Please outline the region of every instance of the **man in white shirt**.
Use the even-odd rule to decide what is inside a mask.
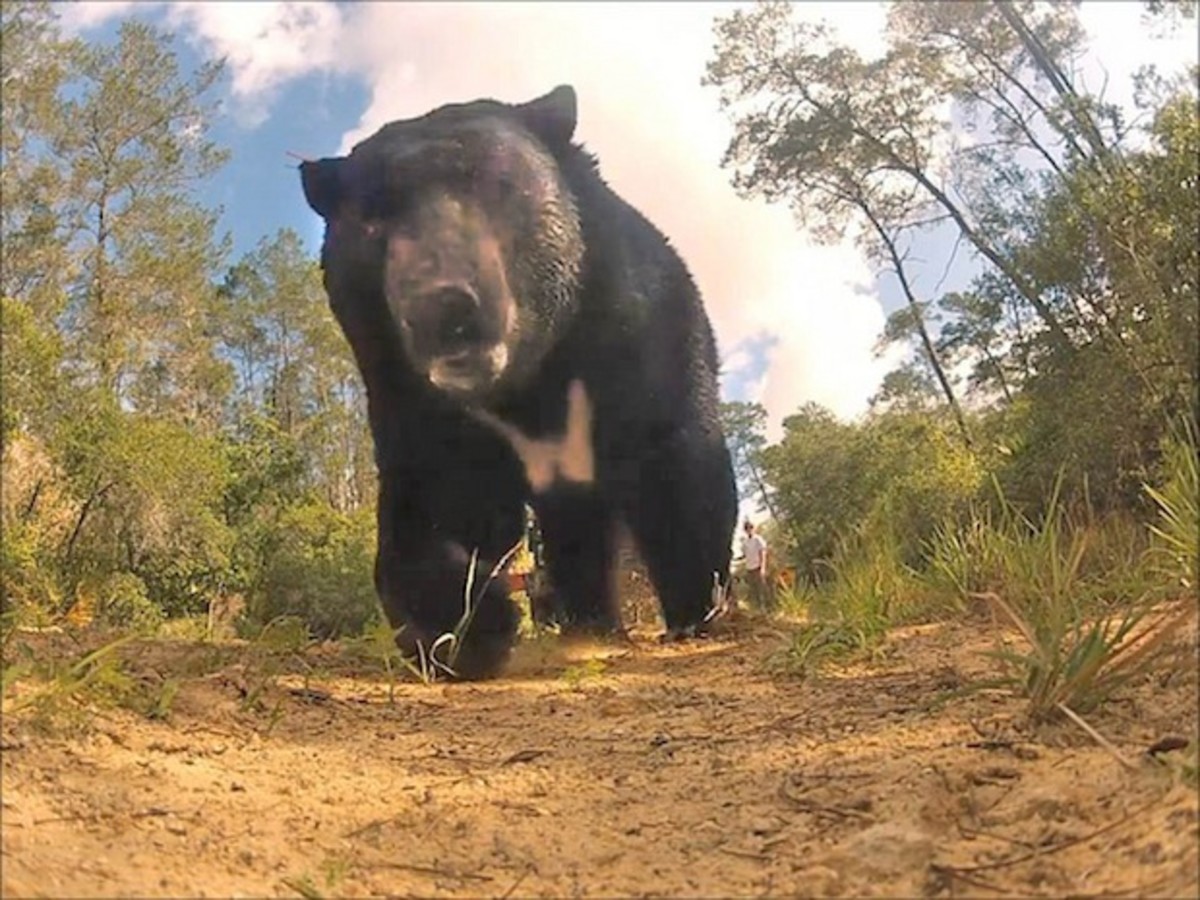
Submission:
[[[767,606],[768,595],[766,578],[767,564],[767,546],[763,538],[756,532],[754,524],[748,518],[744,523],[744,534],[741,541],[741,555],[743,562],[743,568],[749,587],[749,597],[752,608],[763,611]]]

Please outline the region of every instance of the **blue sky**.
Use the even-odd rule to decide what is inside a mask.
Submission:
[[[222,227],[231,233],[237,256],[253,248],[259,239],[287,226],[301,234],[314,254],[319,250],[321,223],[304,202],[295,160],[286,151],[310,155],[330,150],[330,135],[339,135],[355,125],[368,98],[365,88],[351,77],[311,73],[283,88],[273,104],[271,117],[256,127],[248,128],[231,116],[218,118],[212,138],[232,151],[230,160],[201,193],[202,202],[223,207]],[[198,54],[187,48],[180,54],[191,64]]]
[[[738,198],[718,164],[730,131],[713,92],[698,85],[712,46],[712,19],[739,4],[493,3],[107,3],[60,5],[69,26],[91,40],[111,40],[124,16],[137,15],[171,28],[185,70],[218,53],[230,59],[212,137],[232,151],[231,162],[206,186],[201,200],[224,208],[222,224],[234,238],[235,258],[281,227],[294,228],[316,253],[321,224],[304,202],[290,151],[315,157],[341,152],[389,120],[422,113],[442,103],[488,96],[511,101],[527,100],[562,82],[574,84],[581,100],[578,137],[596,152],[608,182],[661,227],[681,251],[705,296],[725,362],[727,398],[760,400],[768,408],[772,437],[782,419],[807,400],[819,402],[845,417],[860,414],[895,359],[876,359],[872,350],[887,315],[902,302],[893,277],[879,275],[850,242],[823,247],[799,233],[787,209]],[[1170,67],[1195,59],[1195,30],[1156,43],[1140,24],[1138,3],[1087,2],[1081,15],[1096,52],[1082,63],[1085,76],[1110,78],[1109,96],[1129,97],[1131,73],[1138,63],[1153,59]],[[804,3],[796,8],[801,17],[828,20],[864,56],[876,55],[883,46],[884,5],[877,3]],[[936,235],[917,249],[927,263],[917,274],[918,289],[931,292],[942,276],[954,241]],[[962,250],[943,291],[962,285],[972,267]]]

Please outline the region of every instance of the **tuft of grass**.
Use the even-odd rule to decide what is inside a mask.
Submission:
[[[1144,490],[1157,507],[1158,521],[1149,527],[1154,541],[1151,552],[1152,564],[1169,589],[1181,590],[1195,596],[1198,584],[1197,570],[1200,560],[1200,451],[1196,424],[1187,418],[1167,439],[1164,450],[1165,475],[1160,486],[1145,485]]]
[[[808,597],[811,617],[817,623],[837,626],[844,633],[856,636],[856,643],[863,648],[881,640],[889,627],[919,612],[923,604],[923,588],[917,575],[903,560],[901,544],[893,529],[885,527],[862,527],[840,540],[831,559],[823,563],[835,576],[811,592]]]
[[[1075,715],[1096,709],[1124,687],[1176,658],[1176,638],[1198,612],[1195,602],[1164,603],[1145,564],[1146,551],[1129,561],[1136,544],[1117,534],[1119,522],[1106,531],[1090,519],[1080,522],[1067,514],[1061,502],[1060,477],[1039,520],[1021,514],[1000,492],[997,514],[977,517],[956,538],[946,529],[935,540],[936,574],[968,596],[986,600],[1002,620],[1015,629],[1021,641],[1004,640],[988,655],[999,664],[999,675],[985,686],[1006,688],[1028,699],[1030,716],[1036,721],[1060,714]]]
[[[6,714],[31,713],[34,726],[48,732],[65,725],[85,725],[95,704],[129,704],[136,691],[135,681],[125,670],[117,651],[135,639],[137,635],[127,635],[86,653],[77,660],[65,663],[61,660],[41,661],[34,659],[28,645],[18,645],[17,651],[22,658],[11,663],[6,660],[3,676],[3,692]]]
[[[311,875],[306,873],[296,877],[289,877],[281,879],[281,884],[306,900],[323,900],[324,896],[316,886]]]
[[[1194,737],[1187,745],[1176,752],[1166,754],[1155,758],[1177,783],[1182,783],[1194,789],[1200,786],[1200,743]]]
[[[1085,508],[1082,514],[1070,515],[1062,499],[1063,477],[1059,474],[1041,517],[1030,518],[1008,500],[996,479],[992,483],[994,503],[975,503],[964,522],[948,521],[940,524],[924,548],[928,562],[923,579],[932,593],[950,598],[954,606],[962,610],[964,599],[993,592],[1005,596],[1019,608],[1036,603],[1048,603],[1058,608],[1070,602],[1097,612],[1126,605],[1145,593],[1152,583],[1143,561],[1147,543],[1145,531],[1128,516],[1110,515],[1101,519]]]
[[[830,559],[820,562],[833,576],[816,586],[801,585],[777,592],[780,610],[796,615],[803,609],[809,622],[792,632],[786,646],[771,658],[768,668],[804,677],[826,661],[877,648],[893,625],[927,616],[932,609],[929,590],[920,577],[904,560],[903,543],[886,517],[871,519],[839,540]]]
[[[585,681],[598,678],[606,671],[606,665],[603,660],[596,658],[591,658],[580,664],[568,666],[562,673],[562,678],[572,690],[579,690]]]
[[[313,641],[307,625],[302,618],[292,615],[281,615],[267,622],[252,642],[253,646],[269,654],[278,655],[303,652]]]
[[[814,588],[802,582],[800,583],[778,587],[775,596],[775,610],[779,616],[787,618],[806,618],[812,605]]]
[[[284,715],[282,700],[277,699],[269,708],[266,702],[270,689],[274,687],[279,676],[285,673],[290,665],[298,667],[304,672],[304,686],[308,687],[312,669],[303,654],[314,642],[305,621],[297,616],[284,614],[268,621],[250,641],[247,647],[248,663],[246,667],[247,676],[253,675],[253,681],[248,683],[240,702],[241,708],[246,711],[265,713],[269,716],[268,732]]]
[[[874,638],[843,623],[818,623],[806,624],[791,633],[785,645],[770,656],[767,661],[768,669],[777,673],[801,679],[816,673],[827,662],[842,658],[871,646]]]
[[[1144,602],[1133,605],[1121,613],[1090,621],[1079,617],[1029,615],[999,595],[985,595],[1005,619],[1016,628],[1026,644],[1023,650],[1004,644],[988,654],[1000,663],[1002,674],[990,685],[1008,688],[1028,698],[1031,718],[1038,720],[1069,711],[1085,713],[1096,709],[1127,685],[1155,671],[1163,662],[1177,658],[1176,638],[1197,613],[1194,604],[1172,604],[1164,608]]]
[[[376,617],[365,629],[361,637],[351,642],[353,647],[362,651],[368,659],[379,662],[383,667],[388,683],[388,704],[395,704],[395,689],[399,673],[406,669],[406,659],[400,652],[397,641],[401,630],[391,628],[381,607]]]
[[[417,643],[418,667],[424,683],[430,683],[442,675],[454,678],[460,677],[456,667],[463,644],[463,639],[473,620],[480,601],[489,585],[503,572],[510,561],[524,546],[523,539],[513,544],[497,561],[483,582],[476,589],[475,584],[478,571],[478,549],[473,550],[466,576],[463,596],[464,610],[453,630],[437,637],[427,650],[421,642]]]
[[[182,684],[182,680],[172,675],[164,680],[156,694],[152,699],[145,713],[149,719],[163,721],[168,720],[175,699]]]
[[[339,855],[328,857],[320,864],[326,889],[334,891],[345,878],[351,868],[351,862],[345,857]]]
[[[157,636],[162,638],[195,642],[208,642],[213,640],[206,616],[186,616],[166,620],[158,627]]]
[[[503,571],[513,556],[524,545],[519,541],[501,557],[481,584],[477,588],[478,556],[477,550],[472,553],[463,591],[464,611],[453,629],[436,637],[428,647],[420,639],[414,643],[415,653],[407,655],[400,651],[399,644],[404,631],[403,627],[392,629],[381,606],[374,622],[365,629],[362,637],[355,642],[365,653],[366,657],[381,662],[389,682],[389,702],[394,704],[395,688],[398,676],[403,671],[427,687],[444,677],[456,678],[458,674],[455,668],[464,638],[485,590]]]

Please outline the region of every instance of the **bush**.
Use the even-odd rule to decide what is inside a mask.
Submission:
[[[834,576],[801,593],[807,604],[810,623],[795,637],[809,649],[804,635],[820,635],[816,646],[823,647],[831,642],[841,648],[867,649],[879,642],[893,625],[925,618],[938,608],[938,600],[904,559],[904,542],[886,520],[880,519],[866,524],[838,541],[831,559],[823,563]]]
[[[800,573],[819,583],[831,573],[826,563],[836,555],[846,561],[846,548],[838,549],[838,542],[861,528],[874,535],[884,533],[903,564],[919,568],[925,543],[943,520],[964,515],[984,482],[984,467],[978,454],[964,446],[952,421],[927,414],[892,410],[873,413],[861,424],[840,423],[829,411],[810,405],[785,421],[785,434],[780,443],[764,450],[763,461],[767,478],[776,488],[773,499],[782,520],[776,547],[782,560],[787,553]]]
[[[365,509],[342,515],[324,503],[314,502],[285,510],[262,537],[263,563],[260,577],[249,595],[248,624],[260,626],[282,615],[301,618],[316,638],[332,638],[360,634],[379,612],[373,580],[375,538],[373,510]]]
[[[134,631],[155,631],[165,619],[162,611],[149,597],[146,585],[138,576],[125,572],[116,572],[104,579],[97,592],[97,600],[100,619],[106,624]]]

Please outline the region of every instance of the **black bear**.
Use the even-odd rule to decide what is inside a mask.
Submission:
[[[671,639],[703,630],[715,590],[727,585],[737,499],[731,460],[718,419],[718,359],[711,327],[688,269],[661,233],[601,180],[595,159],[575,142],[576,96],[562,85],[543,97],[517,106],[490,100],[444,106],[417,118],[390,123],[342,157],[306,162],[300,167],[305,199],[326,223],[321,259],[326,291],[364,379],[379,476],[377,587],[386,612],[407,646],[431,644],[458,628],[453,670],[462,679],[496,675],[509,655],[519,617],[501,578],[486,580],[494,566],[521,537],[527,501],[538,515],[557,620],[567,629],[620,632],[614,573],[615,527],[627,525],[651,575]],[[473,566],[473,596],[465,590]]]

